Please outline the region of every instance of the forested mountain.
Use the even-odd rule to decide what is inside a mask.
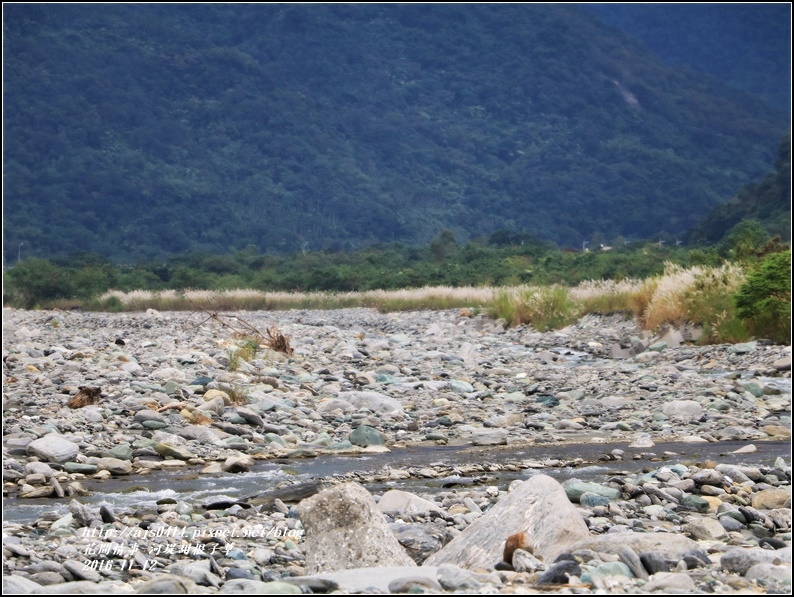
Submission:
[[[788,135],[780,144],[779,154],[775,164],[775,170],[762,179],[746,185],[730,201],[715,208],[700,224],[689,231],[686,238],[689,243],[712,244],[720,242],[737,225],[742,221],[753,220],[762,226],[769,234],[779,236],[783,241],[791,242],[791,139]]]
[[[791,102],[791,80],[786,74],[791,72],[791,53],[780,49],[791,45],[791,3],[731,3],[687,3],[669,4],[647,3],[589,3],[586,8],[600,17],[606,22],[638,38],[667,64],[684,65],[698,71],[708,73],[736,88],[762,97],[770,104],[789,111]]]
[[[191,251],[218,253],[252,244],[274,252],[324,248],[349,250],[382,240],[424,244],[446,228],[460,241],[505,228],[575,247],[594,234],[633,238],[682,233],[700,221],[705,213],[769,170],[789,116],[705,76],[667,66],[636,41],[603,24],[583,8],[571,5],[503,4],[404,5],[386,4],[5,4],[4,15],[4,254],[43,257],[86,250],[126,262]]]

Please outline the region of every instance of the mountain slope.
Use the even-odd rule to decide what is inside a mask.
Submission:
[[[506,228],[576,246],[592,234],[633,237],[681,233],[698,222],[705,212],[766,171],[788,122],[763,104],[701,76],[669,69],[629,38],[621,36],[574,6],[552,5],[209,5],[4,5],[5,83],[5,250],[12,253],[22,241],[30,253],[45,256],[87,249],[119,260],[136,260],[187,251],[219,252],[251,244],[273,251],[326,248],[349,249],[379,241],[426,242],[448,227],[460,240]]]
[[[723,240],[732,228],[744,220],[756,220],[770,235],[780,236],[783,241],[791,241],[791,138],[788,136],[781,141],[774,171],[759,181],[746,185],[730,201],[715,208],[700,224],[689,231],[685,237],[688,243],[715,244]]]
[[[685,65],[693,69],[713,75],[733,87],[764,98],[769,104],[789,111],[791,103],[791,80],[785,74],[791,72],[791,3],[700,3],[696,4],[614,3],[591,3],[586,5],[587,10],[598,15],[606,22],[640,39],[668,64]],[[778,73],[777,78],[769,73]]]

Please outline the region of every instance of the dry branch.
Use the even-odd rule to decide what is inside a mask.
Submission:
[[[208,316],[205,321],[212,320],[229,329],[236,335],[242,337],[248,337],[252,336],[258,344],[267,346],[274,351],[281,352],[289,355],[293,354],[293,350],[290,345],[289,338],[280,332],[276,326],[271,326],[264,335],[253,325],[238,316],[225,316],[229,319],[233,319],[238,325],[237,328],[228,321],[224,320],[220,314],[210,311],[193,303],[196,308],[204,313]]]

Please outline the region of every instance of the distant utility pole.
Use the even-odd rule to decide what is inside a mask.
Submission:
[[[307,250],[307,247],[309,244],[308,240],[307,242],[304,242],[302,249],[302,254],[305,255]]]
[[[21,246],[24,245],[24,242],[21,242],[18,247],[18,263],[20,262],[21,258]]]

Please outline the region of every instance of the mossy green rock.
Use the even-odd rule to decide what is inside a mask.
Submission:
[[[562,483],[562,485],[570,501],[574,503],[579,503],[581,496],[586,493],[595,494],[611,500],[618,499],[621,495],[620,491],[610,487],[606,487],[596,483],[584,482],[577,479],[571,479]]]
[[[375,429],[365,425],[361,425],[352,432],[349,437],[349,440],[351,444],[362,447],[379,446],[385,446],[385,438]]]
[[[694,509],[695,511],[703,513],[708,511],[710,506],[709,502],[699,496],[693,495],[686,495],[681,502],[682,506]]]
[[[74,462],[68,462],[63,465],[66,472],[70,473],[93,474],[98,471],[98,466],[91,464],[80,463]]]
[[[188,460],[195,457],[190,451],[184,448],[172,445],[164,442],[155,444],[154,449],[158,454],[167,459],[171,459]]]
[[[257,594],[272,594],[276,595],[287,594],[301,594],[302,592],[300,587],[292,583],[281,581],[274,581],[261,584],[256,587],[255,592]]]
[[[131,460],[133,455],[132,447],[129,444],[125,443],[117,446],[108,451],[108,453],[111,457],[116,458],[122,460]]]

